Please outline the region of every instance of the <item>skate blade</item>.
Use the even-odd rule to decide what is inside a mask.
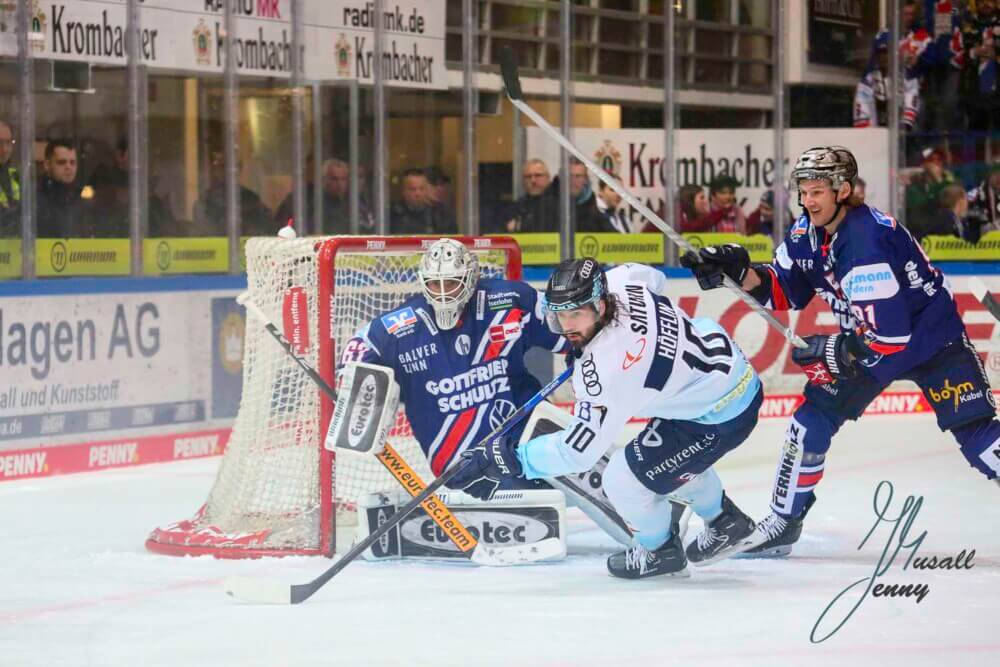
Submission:
[[[690,571],[686,565],[683,569],[676,571],[667,573],[651,574],[635,577],[620,577],[608,571],[608,576],[617,579],[636,581],[640,580],[669,578],[686,579],[691,577]]]
[[[707,566],[742,553],[743,551],[741,543],[737,542],[729,547],[721,550],[714,555],[701,561],[694,561],[689,558],[688,562],[692,565],[698,568]]]
[[[743,551],[734,555],[734,557],[742,559],[751,559],[774,558],[786,557],[792,552],[792,545],[783,545],[764,550],[755,552],[747,551]]]

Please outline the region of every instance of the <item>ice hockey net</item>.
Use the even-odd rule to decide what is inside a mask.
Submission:
[[[213,487],[206,502],[193,518],[154,530],[145,543],[150,551],[175,555],[211,555],[228,558],[292,555],[331,555],[337,542],[335,525],[351,523],[355,500],[362,494],[395,488],[397,484],[375,459],[361,463],[344,459],[339,467],[322,445],[334,406],[253,317],[247,323],[243,359],[243,387],[239,410]],[[420,290],[416,270],[422,250],[436,239],[396,237],[336,237],[299,239],[253,238],[246,245],[248,291],[252,299],[298,349],[329,384],[334,385],[334,367],[342,348],[358,329]],[[483,277],[521,278],[521,254],[515,241],[507,237],[460,238],[479,258]],[[389,442],[429,482],[433,477],[400,408]],[[301,306],[292,307],[294,291],[306,293],[307,327],[301,327]]]

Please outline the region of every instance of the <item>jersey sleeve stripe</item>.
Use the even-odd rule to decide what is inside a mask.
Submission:
[[[437,476],[441,475],[445,468],[466,436],[473,421],[478,407],[471,407],[461,413],[439,449],[434,455],[431,461],[432,472]]]
[[[875,337],[879,342],[887,344],[902,344],[904,345],[910,341],[912,335],[908,334],[903,336],[896,336],[894,337],[875,334]]]
[[[777,273],[772,267],[768,266],[767,269],[771,275],[771,295],[772,309],[781,311],[788,310],[790,306],[788,299],[781,286]]]
[[[892,345],[876,342],[872,342],[867,346],[872,350],[880,354],[887,355],[898,353],[905,349],[906,345]]]

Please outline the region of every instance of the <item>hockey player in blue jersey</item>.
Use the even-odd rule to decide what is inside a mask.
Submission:
[[[741,352],[717,323],[704,319],[692,320],[661,293],[665,278],[661,272],[639,264],[624,264],[605,273],[593,258],[560,263],[550,279],[545,294],[549,327],[562,332],[575,348],[573,387],[576,398],[572,420],[563,430],[536,437],[517,447],[503,436],[472,452],[472,461],[488,477],[537,479],[588,470],[611,446],[631,417],[648,417],[648,423],[632,441],[612,455],[604,474],[604,490],[618,511],[635,530],[635,545],[608,558],[607,567],[612,576],[634,579],[656,576],[687,576],[687,562],[704,566],[726,556],[731,548],[753,532],[754,524],[726,495],[712,464],[745,440],[755,426],[763,396],[760,380]],[[670,498],[683,499],[705,522],[705,530],[685,548],[671,520]]]
[[[561,353],[567,343],[547,328],[542,318],[537,292],[525,283],[501,279],[481,279],[477,257],[460,242],[443,238],[426,249],[418,269],[423,292],[408,299],[401,306],[374,319],[346,344],[340,363],[359,361],[393,368],[406,415],[433,473],[437,476],[471,446],[477,443],[541,388],[540,382],[525,368],[524,355],[531,346]],[[459,476],[452,488],[469,487],[479,482]],[[539,485],[521,482],[505,488],[533,488]],[[515,436],[521,434],[522,423],[511,431]],[[477,488],[469,488],[470,495],[480,495]]]
[[[751,266],[747,251],[736,245],[703,248],[697,258],[687,253],[681,263],[692,269],[703,289],[717,288],[727,275],[762,304],[776,310],[803,309],[816,294],[830,305],[842,331],[830,336],[806,336],[807,349],[792,349],[792,359],[808,373],[803,403],[791,418],[773,489],[770,514],[740,547],[762,555],[787,555],[801,533],[803,519],[815,500],[814,489],[822,477],[830,441],[846,420],[857,420],[871,401],[896,379],[915,381],[934,410],[939,428],[951,432],[970,465],[991,480],[1000,473],[1000,422],[996,417],[996,406],[982,362],[970,342],[944,275],[929,262],[920,245],[903,226],[878,210],[850,199],[858,168],[854,157],[845,147],[829,146],[809,149],[798,159],[790,178],[804,212],[788,232],[770,264]]]

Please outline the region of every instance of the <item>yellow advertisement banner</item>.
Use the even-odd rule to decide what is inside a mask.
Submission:
[[[522,233],[508,235],[516,240],[521,250],[522,261],[523,265],[557,265],[560,260],[560,241],[558,233]]]
[[[932,235],[924,237],[921,241],[921,245],[931,260],[944,261],[952,260],[969,261],[981,260],[1000,261],[1000,231],[992,231],[982,235],[978,243],[972,244],[954,236],[946,236]]]
[[[228,239],[224,237],[206,237],[202,238],[146,238],[143,243],[143,275],[189,274],[210,273],[224,273],[228,271]]]
[[[39,277],[99,276],[130,275],[130,239],[37,239],[36,244],[36,253],[37,273]]]
[[[664,259],[664,236],[659,233],[631,234],[609,233],[577,233],[575,237],[576,257],[595,257],[602,263],[616,264],[631,262],[662,264]]]
[[[20,239],[0,239],[0,279],[16,279],[21,277],[22,273],[22,243]]]
[[[734,233],[719,233],[710,232],[706,233],[683,233],[684,238],[697,249],[704,247],[720,245],[728,243],[735,243],[740,245],[748,251],[752,262],[762,263],[770,262],[773,257],[774,247],[772,237],[765,235],[754,235],[746,236]]]

